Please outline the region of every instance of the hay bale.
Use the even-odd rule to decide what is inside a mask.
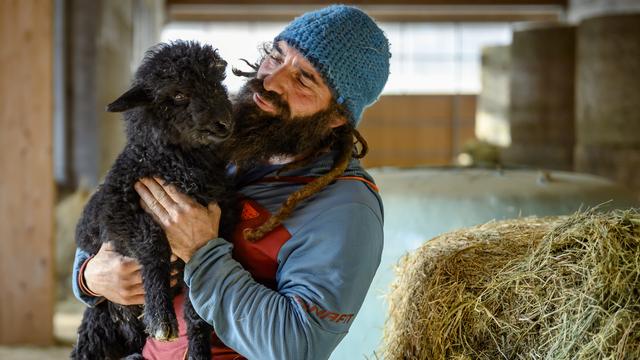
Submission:
[[[529,218],[488,223],[483,225],[442,235],[428,242],[400,262],[397,277],[390,294],[390,313],[385,329],[383,355],[387,359],[640,359],[640,213],[636,210],[601,213],[590,211],[577,213],[569,217]]]

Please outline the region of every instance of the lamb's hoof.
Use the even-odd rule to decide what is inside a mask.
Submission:
[[[178,328],[176,323],[172,322],[161,322],[152,325],[148,330],[148,333],[155,339],[161,341],[172,341],[178,339]]]

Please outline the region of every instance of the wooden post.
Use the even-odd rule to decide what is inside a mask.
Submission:
[[[0,289],[0,344],[24,344],[47,345],[53,343],[53,305],[54,301],[53,250],[53,213],[54,187],[52,163],[52,59],[53,25],[52,0],[2,0],[0,4],[0,99]]]

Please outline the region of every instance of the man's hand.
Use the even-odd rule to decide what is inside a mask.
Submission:
[[[173,252],[186,263],[198,249],[205,245],[208,241],[218,236],[221,211],[217,203],[212,202],[206,208],[188,196],[179,192],[173,185],[164,185],[162,180],[155,178],[143,178],[135,184],[135,189],[140,196],[143,209],[152,216],[155,220],[164,230]]]
[[[141,267],[135,259],[123,256],[115,251],[111,243],[103,243],[97,254],[89,260],[84,271],[85,282],[90,291],[104,297],[112,302],[124,305],[144,304],[144,289],[142,284]]]
[[[141,266],[135,259],[124,256],[116,252],[111,242],[103,243],[97,254],[89,260],[85,268],[84,273],[85,284],[91,292],[104,297],[108,300],[115,303],[123,305],[134,305],[143,304],[145,291],[142,283]],[[171,286],[176,285],[178,280],[176,278],[178,271],[174,269],[171,273]],[[171,259],[172,262],[177,261],[177,257],[172,254]]]

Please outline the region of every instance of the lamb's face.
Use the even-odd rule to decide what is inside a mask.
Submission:
[[[226,140],[232,132],[233,126],[231,112],[231,106],[226,89],[222,83],[225,76],[226,63],[211,46],[179,41],[171,44],[162,44],[149,51],[145,59],[136,74],[133,88],[109,106],[109,110],[122,111],[140,106],[144,107],[144,115],[131,118],[135,122],[136,132],[151,132],[156,139],[188,148],[216,143]],[[123,96],[127,106],[119,106]]]

